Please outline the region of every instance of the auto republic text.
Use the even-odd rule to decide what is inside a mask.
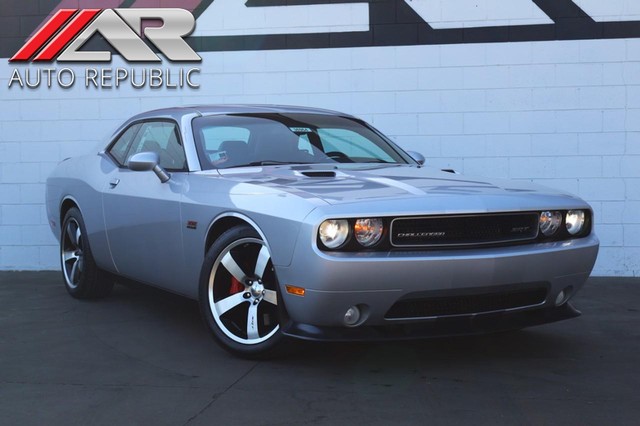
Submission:
[[[69,89],[80,83],[87,89],[117,89],[123,86],[128,86],[135,89],[143,89],[147,88],[154,89],[198,89],[200,85],[198,79],[201,69],[197,68],[126,68],[122,67],[112,68],[99,68],[87,67],[80,71],[69,68],[23,68],[14,68],[9,79],[8,88],[17,87],[31,89],[42,87],[51,88],[56,86],[63,89]]]

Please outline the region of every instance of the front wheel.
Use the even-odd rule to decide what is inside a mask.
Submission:
[[[267,355],[284,339],[280,329],[278,309],[278,286],[268,246],[251,226],[237,226],[223,233],[215,242],[208,251],[203,264],[200,281],[200,306],[204,318],[215,339],[226,349],[235,354],[246,357],[255,357]]]

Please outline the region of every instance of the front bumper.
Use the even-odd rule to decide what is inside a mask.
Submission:
[[[353,328],[337,327],[320,327],[307,324],[288,322],[283,328],[283,333],[288,336],[304,340],[317,341],[371,341],[402,340],[469,335],[515,330],[532,326],[555,322],[580,316],[581,312],[576,309],[568,302],[556,308],[539,309],[517,312],[485,314],[453,318],[444,318],[404,324],[373,326],[365,326]]]
[[[318,335],[333,339],[337,328],[340,334],[356,337],[378,327],[403,327],[421,324],[419,335],[438,333],[429,324],[447,319],[458,327],[475,315],[474,321],[461,327],[462,335],[478,328],[478,314],[490,315],[493,322],[506,322],[506,329],[516,328],[564,319],[575,315],[568,306],[559,310],[555,306],[555,300],[559,292],[570,287],[572,296],[581,288],[591,272],[597,255],[599,243],[595,234],[586,237],[569,241],[502,247],[458,250],[420,251],[397,251],[385,253],[324,253],[312,245],[298,244],[290,267],[275,266],[289,322],[283,324],[284,333],[308,339]],[[512,287],[521,284],[542,283],[548,290],[544,302],[533,306],[488,313],[477,312],[453,318],[443,317],[390,319],[385,315],[396,302],[421,294],[436,292],[440,295],[464,290],[471,293],[488,288]],[[365,307],[362,321],[355,327],[345,327],[344,316],[348,308],[355,305]],[[306,288],[305,297],[286,294],[285,284]],[[538,319],[530,321],[527,314],[524,326],[512,325],[512,321],[520,321],[518,314],[538,313]]]

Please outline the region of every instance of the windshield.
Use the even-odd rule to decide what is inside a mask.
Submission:
[[[402,151],[372,129],[357,120],[338,116],[315,114],[286,114],[266,113],[264,114],[237,114],[200,117],[193,120],[194,134],[202,169],[281,164],[337,163],[398,163],[405,164],[412,161]]]

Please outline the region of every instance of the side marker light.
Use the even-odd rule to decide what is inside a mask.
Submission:
[[[304,288],[290,285],[285,286],[287,293],[302,297],[304,297],[305,293],[305,289]]]

